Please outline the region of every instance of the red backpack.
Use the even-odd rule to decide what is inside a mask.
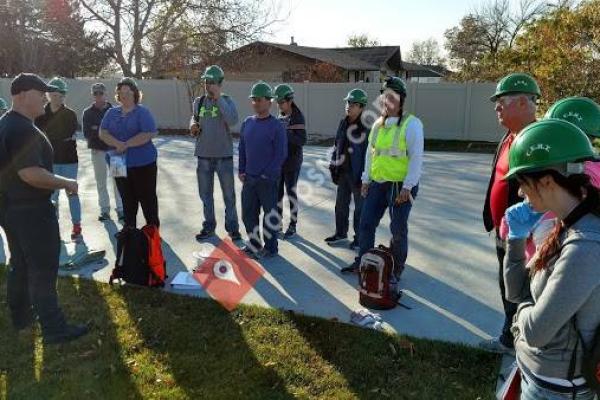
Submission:
[[[166,271],[166,261],[164,258],[162,250],[162,241],[160,236],[158,227],[151,225],[147,225],[142,228],[142,232],[146,235],[148,242],[148,266],[151,273],[149,277],[149,286],[158,286],[163,287],[165,283],[165,279],[167,278]]]
[[[115,279],[120,279],[126,282],[143,286],[156,287],[162,287],[165,285],[166,273],[166,262],[162,253],[161,240],[158,228],[152,225],[147,225],[141,229],[125,229],[120,232],[117,237],[117,254],[115,267],[108,282],[112,284]]]
[[[380,244],[379,246],[368,251],[361,257],[358,274],[359,280],[359,300],[360,304],[367,308],[384,310],[393,308],[398,304],[401,294],[398,283],[398,276],[401,271],[396,271],[394,260],[390,249]]]

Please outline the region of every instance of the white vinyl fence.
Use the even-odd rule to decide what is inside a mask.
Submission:
[[[495,117],[494,106],[488,99],[495,89],[495,84],[479,83],[408,83],[407,109],[419,117],[424,123],[426,139],[497,142],[503,133]],[[366,83],[292,83],[296,94],[296,102],[305,115],[309,135],[324,137],[334,136],[339,120],[343,116],[344,104],[343,99],[349,90],[356,87],[362,88],[368,93],[370,101],[374,101],[379,93],[380,84]],[[186,82],[175,80],[142,80],[138,82],[143,93],[143,103],[151,109],[161,129],[184,129],[188,127],[191,113],[191,100]],[[80,115],[85,107],[91,102],[90,87],[94,80],[79,79],[67,80],[69,87],[67,104]],[[224,92],[231,96],[237,105],[241,120],[252,113],[248,97],[251,86],[250,82],[226,82],[224,86]],[[10,79],[2,78],[0,82],[0,96],[10,102]],[[117,80],[99,80],[105,84],[111,94],[116,84]],[[370,110],[376,111],[375,106],[369,105]],[[276,104],[272,110],[276,113]],[[238,125],[232,129],[237,131]]]

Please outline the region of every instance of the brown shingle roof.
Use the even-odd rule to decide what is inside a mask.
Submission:
[[[392,69],[400,70],[402,66],[401,54],[399,46],[372,46],[370,47],[350,47],[336,48],[328,49],[340,53],[342,53],[364,61],[371,64],[376,65],[381,69],[387,63]]]
[[[294,45],[288,45],[276,43],[264,42],[257,42],[299,55],[316,60],[325,62],[342,68],[348,70],[380,71],[380,65],[370,63],[359,58],[354,57],[344,52],[339,52],[333,49],[329,49]]]

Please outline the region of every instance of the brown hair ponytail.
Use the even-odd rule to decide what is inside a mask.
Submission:
[[[536,184],[539,180],[545,176],[550,175],[558,185],[567,191],[572,195],[583,201],[563,220],[558,222],[554,229],[544,241],[540,248],[531,273],[533,275],[538,272],[548,268],[550,262],[560,254],[562,243],[561,239],[564,233],[569,228],[586,214],[591,213],[600,216],[600,193],[597,188],[591,185],[589,176],[584,174],[577,174],[566,177],[557,171],[551,170],[524,174],[519,177],[519,182],[526,182]]]

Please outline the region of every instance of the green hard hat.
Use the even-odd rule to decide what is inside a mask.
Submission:
[[[560,100],[552,105],[546,114],[544,118],[556,118],[568,121],[576,125],[581,129],[589,136],[600,137],[600,106],[590,98],[584,97],[570,97]]]
[[[0,98],[0,110],[8,110],[9,107],[8,106],[7,102],[2,98]]]
[[[48,85],[56,87],[60,93],[65,94],[68,92],[68,87],[66,82],[62,79],[58,77],[55,77],[48,82]]]
[[[537,98],[541,97],[541,93],[538,85],[534,78],[528,74],[524,73],[513,73],[506,76],[499,81],[494,95],[489,98],[494,103],[499,97],[512,94],[520,94],[518,93],[535,95]]]
[[[207,67],[201,77],[202,80],[208,80],[220,83],[224,80],[224,73],[222,69],[217,65],[212,65]]]
[[[381,90],[382,94],[386,89],[390,89],[394,91],[402,96],[407,96],[407,90],[405,82],[401,78],[394,76],[389,76],[384,82]]]
[[[511,147],[509,154],[509,171],[504,179],[513,179],[518,174],[539,171],[564,164],[575,163],[597,159],[596,154],[589,139],[583,131],[575,125],[565,120],[551,118],[539,121],[529,125],[521,132]]]
[[[285,84],[279,84],[281,85],[277,85],[274,89],[274,96],[276,101],[278,102],[292,99],[294,96],[294,92],[293,88],[289,85]]]
[[[347,96],[343,99],[347,102],[352,103],[358,103],[364,105],[366,105],[368,101],[368,97],[366,92],[364,90],[357,88],[355,88],[348,92]]]
[[[249,97],[250,98],[263,98],[272,99],[273,97],[273,93],[271,88],[267,83],[263,81],[259,81],[252,86],[251,93]]]

